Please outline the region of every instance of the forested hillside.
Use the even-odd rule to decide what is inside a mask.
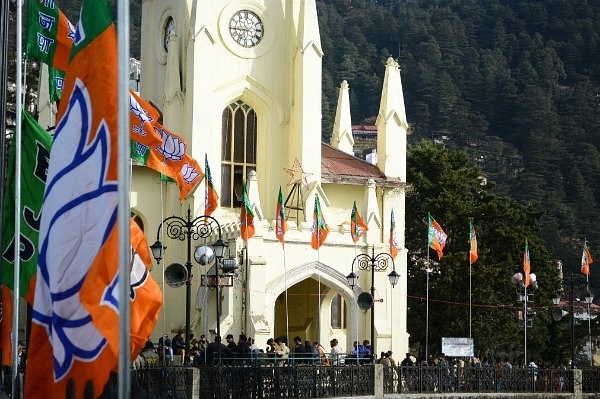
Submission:
[[[557,258],[563,260],[566,269],[575,271],[579,269],[583,240],[587,236],[593,252],[600,256],[600,155],[597,148],[600,143],[599,83],[600,75],[600,3],[581,0],[513,1],[439,0],[403,1],[317,0],[324,57],[323,101],[324,139],[329,140],[337,98],[337,88],[344,78],[349,81],[353,123],[375,117],[378,111],[385,59],[390,56],[399,60],[412,142],[425,138],[443,142],[447,147],[468,149],[472,162],[483,170],[490,181],[496,182],[495,192],[508,195],[525,204],[537,204],[544,213],[539,234]]]
[[[578,270],[583,240],[587,237],[593,254],[600,256],[600,155],[598,148],[600,141],[599,83],[600,79],[600,3],[583,0],[485,0],[316,0],[323,48],[323,139],[328,143],[333,124],[339,85],[344,78],[349,83],[353,124],[373,121],[377,115],[385,62],[389,55],[399,60],[412,142],[426,138],[442,143],[448,147],[467,149],[472,163],[482,169],[498,194],[508,195],[519,202],[538,206],[544,213],[539,234],[556,258],[563,260],[567,270]],[[131,0],[132,56],[139,57],[139,28],[141,17],[141,0]],[[72,20],[76,21],[80,0],[64,0],[57,3]]]

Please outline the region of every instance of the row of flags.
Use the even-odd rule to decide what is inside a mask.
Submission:
[[[108,0],[83,0],[78,26],[69,23],[53,1],[28,0],[27,54],[64,72],[62,80],[57,79],[64,95],[59,105],[56,131],[53,138],[22,109],[22,142],[12,142],[12,159],[9,163],[3,219],[2,266],[2,333],[3,365],[10,365],[10,318],[12,302],[10,291],[16,284],[33,309],[26,367],[25,397],[65,397],[69,391],[75,397],[88,397],[92,386],[94,398],[102,393],[111,373],[118,372],[120,312],[118,238],[118,228],[128,228],[130,236],[129,288],[130,314],[130,353],[132,358],[138,354],[154,329],[162,303],[162,292],[150,273],[151,258],[147,240],[139,227],[132,219],[127,226],[119,226],[117,219],[118,198],[117,61],[117,36]],[[147,164],[156,156],[171,178],[178,182],[181,197],[187,195],[205,177],[199,166],[186,154],[184,141],[158,124],[158,111],[131,91],[130,102],[130,137],[137,150],[146,146]],[[21,199],[21,229],[14,232],[14,201],[17,196]],[[13,281],[14,249],[19,245],[20,281]],[[13,154],[23,148],[21,171],[15,171]],[[18,172],[21,176],[21,193],[16,193],[14,183]]]
[[[182,138],[159,123],[160,113],[154,106],[134,92],[130,90],[130,110],[131,158],[139,164],[160,172],[166,180],[176,182],[182,202],[193,191],[205,175],[197,161],[187,153],[187,143]],[[64,83],[64,72],[66,71],[74,42],[81,39],[80,35],[84,34],[71,23],[53,1],[28,0],[26,56],[36,58],[49,66],[51,101],[60,99]],[[215,201],[207,202],[212,207],[216,206]],[[207,215],[213,211],[209,206]],[[208,160],[204,170],[208,170]],[[212,185],[212,193],[216,194]],[[209,196],[208,200],[215,198]],[[207,185],[207,191],[211,188]]]

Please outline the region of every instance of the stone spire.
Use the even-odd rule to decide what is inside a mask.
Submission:
[[[347,81],[343,80],[340,86],[337,106],[335,120],[331,140],[331,145],[336,148],[348,154],[354,155],[353,147],[354,141],[352,130],[349,96],[349,87]]]
[[[292,92],[292,102],[290,122],[290,130],[295,133],[289,137],[288,165],[292,163],[297,157],[305,169],[316,182],[320,183],[321,177],[321,95],[322,91],[320,79],[314,79],[322,75],[322,53],[315,0],[301,0],[298,11],[298,25],[296,31],[296,45],[295,52],[292,56],[293,61]],[[295,1],[290,4],[297,4]]]
[[[399,64],[391,58],[387,59],[385,74],[379,112],[376,123],[378,131],[377,142],[377,154],[378,158],[377,165],[382,172],[388,177],[396,177],[406,182],[406,143],[408,127],[406,116]]]

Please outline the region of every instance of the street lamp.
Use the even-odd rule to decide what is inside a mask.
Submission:
[[[535,273],[529,273],[529,285],[526,284],[526,278],[523,273],[517,272],[512,276],[511,280],[518,288],[524,291],[517,291],[517,301],[519,304],[523,303],[523,311],[518,312],[523,315],[518,320],[518,325],[524,327],[524,364],[528,365],[527,356],[527,329],[533,327],[533,318],[537,313],[530,308],[529,309],[528,304],[534,301],[533,291],[537,289],[538,285]],[[528,289],[532,290],[528,293]]]
[[[566,312],[558,306],[560,305],[562,297],[560,293],[556,293],[552,298],[553,304],[557,306],[552,312],[552,316],[555,321],[560,321],[562,317],[570,313],[571,315],[571,368],[575,369],[575,314],[574,310],[575,294],[575,289],[583,289],[583,281],[580,281],[581,285],[575,286],[575,280],[583,280],[584,276],[575,275],[571,274],[565,278],[569,280],[568,290],[569,312]],[[589,283],[586,278],[585,285],[585,290],[586,294],[584,298],[588,308],[588,322],[591,322],[590,304],[592,304],[594,296],[589,287]],[[591,323],[588,326],[588,333],[590,341],[590,357],[592,362],[594,361],[591,352]]]
[[[371,271],[371,280],[370,297],[363,301],[359,300],[359,307],[364,310],[371,308],[371,339],[372,355],[376,357],[376,347],[374,331],[375,331],[375,316],[373,307],[375,290],[374,284],[375,272],[385,271],[391,263],[394,270],[387,276],[393,288],[398,283],[400,276],[396,271],[394,261],[390,254],[386,253],[380,253],[375,256],[373,245],[371,255],[364,254],[360,254],[355,257],[352,263],[352,268],[351,272],[347,277],[349,286],[353,288],[357,285],[358,277],[354,272],[355,265],[357,270]]]
[[[165,279],[171,287],[177,287],[185,283],[186,287],[185,342],[185,348],[184,365],[188,365],[188,358],[190,351],[190,318],[192,267],[191,256],[192,258],[192,241],[202,238],[207,238],[216,233],[218,238],[213,247],[215,257],[220,261],[227,246],[221,239],[221,227],[217,220],[211,216],[207,215],[203,215],[192,219],[190,207],[188,205],[187,217],[171,216],[164,219],[160,224],[157,231],[157,241],[150,248],[154,257],[158,264],[163,259],[164,251],[167,247],[161,243],[160,238],[162,227],[165,226],[165,232],[168,237],[172,239],[177,239],[181,241],[187,240],[187,254],[185,268],[182,268],[180,264],[175,263],[170,265],[165,271]],[[171,272],[171,275],[176,275],[176,278],[167,279],[167,273],[170,269],[177,272]],[[216,267],[217,275],[219,263]]]

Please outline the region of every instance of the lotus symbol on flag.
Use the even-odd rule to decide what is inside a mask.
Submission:
[[[82,305],[79,294],[89,269],[115,226],[118,200],[117,182],[107,180],[112,137],[104,120],[93,126],[92,105],[89,93],[81,81],[77,80],[64,115],[57,126],[48,174],[40,232],[39,266],[32,321],[45,329],[53,349],[54,363],[54,377],[57,382],[68,373],[75,361],[89,362],[96,358],[108,342],[92,323],[91,315]],[[104,293],[106,302],[115,302],[115,297],[105,297],[115,293],[109,289]],[[116,274],[111,289],[116,286]]]
[[[153,120],[140,105],[136,99],[130,94],[130,112],[134,115],[139,119],[140,123],[139,125],[134,125],[133,132],[142,136],[146,136],[146,132],[143,126],[146,123],[151,123]]]
[[[162,139],[163,143],[161,147],[157,148],[158,152],[164,157],[165,163],[169,160],[177,161],[181,161],[185,153],[185,143],[177,137],[165,130],[155,127],[155,129],[160,135]]]
[[[184,181],[188,184],[189,184],[198,178],[199,174],[197,170],[189,164],[185,163],[182,168],[180,172],[182,176]]]

